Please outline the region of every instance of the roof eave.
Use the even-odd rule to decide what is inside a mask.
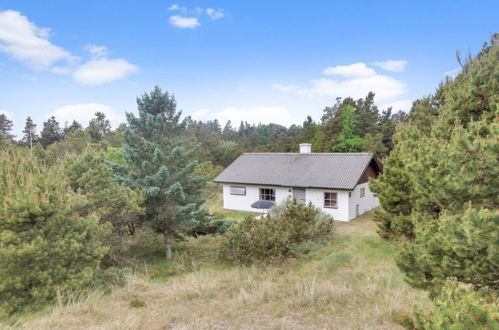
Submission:
[[[255,183],[235,181],[229,181],[225,180],[221,181],[217,180],[211,180],[215,183],[224,184],[235,184],[246,185],[265,186],[297,188],[321,189],[332,190],[354,191],[355,187],[348,188],[346,187],[338,188],[340,187],[331,187],[317,186],[289,185],[270,184],[264,183]]]

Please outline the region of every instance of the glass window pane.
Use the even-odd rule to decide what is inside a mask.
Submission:
[[[235,195],[246,195],[246,187],[234,186],[230,186],[230,194]]]

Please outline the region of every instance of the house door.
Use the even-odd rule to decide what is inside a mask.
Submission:
[[[293,198],[298,202],[304,204],[306,204],[306,193],[305,189],[297,188],[293,188]]]
[[[356,218],[357,217],[360,215],[359,204],[356,204],[356,212],[355,210],[356,214]]]

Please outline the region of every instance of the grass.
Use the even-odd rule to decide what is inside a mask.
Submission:
[[[426,308],[431,305],[425,293],[408,286],[394,262],[396,248],[377,236],[371,214],[367,214],[349,223],[337,223],[337,233],[332,244],[307,247],[309,253],[303,258],[265,267],[228,266],[218,262],[214,256],[220,238],[209,236],[190,239],[175,246],[174,259],[169,263],[152,258],[144,263],[144,271],[128,275],[124,286],[114,288],[108,295],[96,289],[73,300],[68,304],[60,304],[41,313],[17,319],[13,326],[28,329],[170,329],[226,328],[247,329],[300,329],[319,328],[342,329],[399,329],[398,321],[415,308]]]

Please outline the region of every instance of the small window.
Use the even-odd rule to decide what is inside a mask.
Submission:
[[[236,186],[230,186],[230,194],[233,195],[246,195],[246,187]]]
[[[325,192],[324,195],[324,207],[327,208],[337,208],[337,193],[327,192]]]
[[[361,188],[360,191],[360,198],[366,197],[365,196],[365,188]]]
[[[259,191],[259,199],[262,200],[275,201],[275,189],[265,188],[260,188]]]

